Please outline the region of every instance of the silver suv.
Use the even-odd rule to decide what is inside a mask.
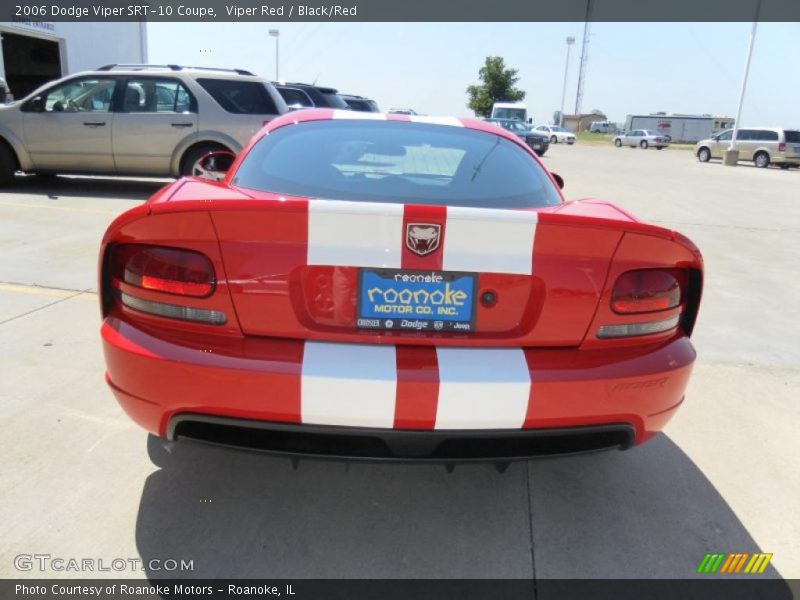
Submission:
[[[210,152],[223,150],[237,153],[266,122],[289,110],[284,101],[269,81],[246,71],[163,65],[107,65],[94,71],[75,74],[41,87],[25,98],[0,108],[0,184],[11,182],[16,170],[43,174],[66,173],[171,176],[196,173],[201,159]]]
[[[739,151],[739,160],[752,161],[758,167],[765,168],[772,164],[776,164],[785,169],[794,166],[800,166],[800,131],[780,128],[740,128],[737,133],[736,147]],[[730,146],[733,130],[729,129],[713,136],[709,139],[702,140],[695,145],[695,154],[701,162],[707,162],[712,158],[722,158],[724,153]]]

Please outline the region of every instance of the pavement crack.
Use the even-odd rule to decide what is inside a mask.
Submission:
[[[44,305],[9,318],[2,321],[0,321],[0,326],[40,311],[79,296],[90,291],[90,289],[86,290],[78,290],[74,293]]]
[[[42,285],[34,283],[29,283],[6,281],[0,281],[0,286],[13,286],[23,288],[69,292],[82,293],[92,292],[91,288],[81,289],[68,288]]]
[[[530,547],[534,600],[538,599],[538,592],[535,561],[533,524],[533,507],[531,485],[530,465],[532,461],[526,461],[525,465],[526,469],[526,483],[528,503],[528,517],[529,525]]]

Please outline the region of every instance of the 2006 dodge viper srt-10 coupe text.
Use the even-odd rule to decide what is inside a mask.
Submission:
[[[657,434],[682,402],[695,355],[690,338],[700,303],[703,268],[699,250],[681,234],[641,222],[607,201],[564,201],[561,183],[515,135],[478,120],[304,109],[272,120],[237,157],[221,181],[181,178],[114,221],[105,234],[100,255],[102,330],[108,383],[129,417],[151,432],[170,439],[187,438],[276,452],[388,459],[504,459],[634,446]]]

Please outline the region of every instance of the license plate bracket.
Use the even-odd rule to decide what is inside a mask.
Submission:
[[[477,274],[473,273],[370,268],[361,268],[359,272],[357,297],[356,328],[367,329],[462,332],[472,332],[475,328]]]

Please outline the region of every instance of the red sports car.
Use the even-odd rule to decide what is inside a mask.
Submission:
[[[516,136],[478,120],[307,109],[277,118],[257,134],[220,181],[185,177],[160,190],[148,202],[117,217],[105,234],[99,258],[103,341],[109,386],[128,415],[148,431],[172,439],[185,437],[276,452],[394,459],[506,459],[609,448],[627,449],[656,435],[682,402],[695,355],[690,339],[700,303],[703,269],[700,251],[682,234],[641,222],[613,204],[598,200],[564,201],[561,183]]]

